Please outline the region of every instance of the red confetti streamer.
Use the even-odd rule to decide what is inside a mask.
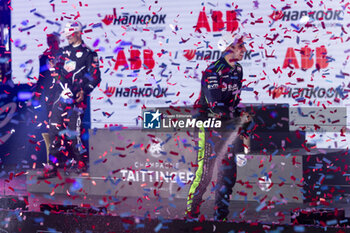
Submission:
[[[180,154],[178,152],[170,151],[170,154],[177,156]]]

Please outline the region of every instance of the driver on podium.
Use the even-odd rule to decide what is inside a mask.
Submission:
[[[52,108],[52,115],[50,119],[50,126],[49,130],[50,144],[49,154],[50,158],[50,165],[45,169],[43,174],[37,179],[45,179],[57,176],[58,168],[64,168],[65,171],[73,171],[78,174],[87,171],[87,151],[81,140],[82,126],[82,121],[87,105],[87,100],[90,94],[101,81],[99,66],[99,59],[97,53],[88,47],[82,39],[82,24],[78,21],[74,21],[66,24],[64,32],[69,44],[61,49],[61,55],[56,65],[50,69],[55,79],[55,84],[57,87]]]

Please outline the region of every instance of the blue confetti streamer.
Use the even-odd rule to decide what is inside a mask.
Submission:
[[[328,225],[334,225],[338,224],[338,221],[335,219],[331,220],[329,220],[325,223]]]
[[[300,29],[298,26],[292,23],[291,26],[297,30],[299,31]]]
[[[176,181],[179,186],[179,187],[183,188],[185,185],[186,184],[182,182],[179,176],[176,176]]]
[[[305,227],[303,226],[294,226],[294,231],[297,232],[305,232]]]
[[[163,224],[161,223],[159,223],[154,229],[155,232],[161,231],[159,230],[162,228]]]
[[[263,202],[256,208],[256,212],[260,212],[266,205],[266,204],[267,203]]]
[[[102,163],[103,159],[97,159],[99,160],[95,160],[94,163],[96,165],[100,163]]]
[[[97,23],[93,25],[92,24],[92,28],[96,28],[101,27],[102,29],[102,23]]]
[[[46,24],[47,23],[52,25],[56,23],[50,20],[46,20]]]
[[[44,16],[40,14],[35,12],[34,15],[40,18],[45,19],[45,16]]]
[[[34,222],[39,223],[44,222],[44,218],[42,217],[37,217],[39,218],[34,218]]]
[[[145,227],[145,224],[142,224],[140,223],[135,226],[136,229],[143,228]]]

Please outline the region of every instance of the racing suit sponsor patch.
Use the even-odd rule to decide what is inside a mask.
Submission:
[[[77,59],[78,58],[82,57],[83,53],[84,52],[77,52],[76,55]]]
[[[64,65],[64,69],[68,72],[70,72],[76,69],[76,62],[71,60],[66,60]]]

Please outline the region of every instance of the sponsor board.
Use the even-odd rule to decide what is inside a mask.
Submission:
[[[140,113],[142,108],[192,105],[199,96],[201,73],[212,62],[222,56],[216,45],[223,33],[240,31],[249,34],[246,43],[247,52],[241,62],[244,73],[244,81],[241,96],[243,103],[287,103],[291,105],[319,104],[347,106],[348,53],[349,41],[346,36],[347,32],[346,24],[349,20],[349,6],[341,1],[325,1],[319,4],[302,1],[267,1],[253,2],[240,0],[230,4],[197,1],[155,2],[141,2],[136,0],[115,2],[107,0],[96,1],[88,0],[83,3],[79,1],[40,4],[27,0],[12,1],[12,75],[15,83],[34,82],[38,76],[38,56],[46,49],[45,42],[47,33],[62,31],[65,21],[76,19],[80,20],[84,26],[84,41],[99,55],[102,78],[101,84],[91,95],[91,111],[92,127],[102,128],[117,125],[142,128]],[[185,6],[183,10],[179,11],[178,5]],[[68,44],[62,37],[62,45]]]
[[[198,167],[198,162],[196,158],[199,148],[196,144],[197,138],[192,133],[182,132],[148,132],[138,129],[130,129],[118,131],[113,131],[106,129],[90,130],[90,146],[94,148],[90,155],[90,177],[106,177],[94,184],[89,193],[101,195],[109,193],[121,196],[137,197],[141,195],[145,197],[178,198],[187,199],[191,182]],[[237,153],[245,162],[238,161],[237,181],[230,199],[235,200],[247,200],[252,201],[264,198],[289,202],[302,202],[301,184],[303,179],[302,156],[287,155],[275,153],[274,156],[266,155],[243,154]],[[211,181],[212,186],[204,195],[204,199],[213,198],[215,191],[214,187],[217,181],[218,168],[216,164]],[[160,145],[155,149],[151,149],[155,144]],[[112,149],[106,151],[106,147]],[[267,172],[266,167],[270,168]]]

